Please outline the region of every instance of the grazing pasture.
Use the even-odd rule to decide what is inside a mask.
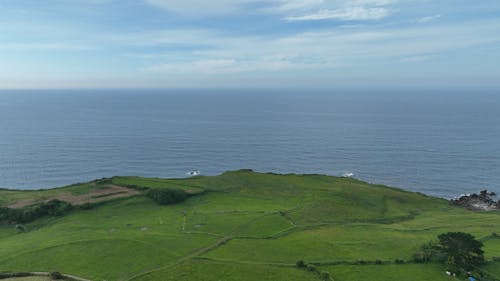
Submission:
[[[24,191],[0,190],[0,207],[12,206],[24,210],[20,202],[31,202],[35,205],[51,198],[63,198],[61,194],[77,196],[97,196],[99,203],[76,206],[65,214],[45,215],[21,226],[14,223],[0,222],[0,272],[61,272],[92,280],[201,280],[207,281],[256,280],[270,281],[319,280],[354,281],[403,280],[454,280],[446,275],[444,265],[434,262],[423,264],[414,262],[413,256],[423,244],[436,239],[437,235],[451,231],[469,232],[484,242],[485,256],[488,262],[483,269],[500,279],[498,259],[500,255],[500,240],[495,233],[500,233],[500,214],[496,212],[473,212],[449,205],[448,201],[389,187],[369,184],[355,179],[331,177],[319,175],[280,175],[241,170],[210,177],[200,176],[184,179],[150,179],[135,177],[115,177],[67,187],[40,191]],[[146,195],[150,189],[184,190],[187,200],[175,204],[160,205]],[[118,198],[94,195],[108,185],[117,189],[125,188],[134,192]],[[298,260],[304,261],[305,268],[295,266]],[[18,278],[12,281],[34,280]]]

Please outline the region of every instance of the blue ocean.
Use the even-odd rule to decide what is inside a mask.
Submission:
[[[261,90],[178,90],[64,90],[17,91],[0,91],[0,187],[19,189],[32,189],[56,187],[116,175],[134,175],[152,177],[186,177],[189,171],[198,170],[204,175],[215,175],[225,171],[246,168],[264,172],[289,173],[315,173],[340,176],[350,172],[355,177],[369,182],[384,184],[447,198],[484,189],[500,192],[500,93],[491,92],[409,91],[402,90],[380,91],[323,91],[303,90],[283,91]]]

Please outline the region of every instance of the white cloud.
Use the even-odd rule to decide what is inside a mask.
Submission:
[[[257,12],[276,14],[291,21],[294,20],[310,20],[329,19],[352,20],[361,20],[380,19],[386,17],[389,13],[388,6],[395,3],[395,0],[270,0],[266,1],[258,0],[185,0],[181,1],[163,0],[143,0],[148,4],[160,8],[164,10],[182,15],[199,16],[215,16],[227,14],[236,14],[245,12],[248,4],[257,4],[264,7],[257,9]]]
[[[333,1],[326,3],[320,9],[304,11],[283,17],[285,20],[290,21],[331,20],[352,21],[379,20],[385,18],[391,14],[390,5],[391,5],[397,2],[394,0],[353,0],[349,1]]]
[[[109,4],[113,2],[115,0],[77,0],[75,1],[79,2],[77,1],[89,4],[97,4],[95,5]]]
[[[258,4],[266,6],[262,11],[271,12],[282,12],[307,9],[317,7],[328,2],[325,0],[269,0],[265,1],[261,0],[192,0],[175,1],[169,0],[143,0],[148,4],[172,12],[185,15],[220,15],[243,10],[247,4]]]
[[[271,1],[271,6],[266,9],[265,10],[269,12],[274,12],[276,13],[293,11],[302,10],[308,10],[308,9],[320,7],[321,5],[325,3],[325,1],[323,0],[277,0],[275,1]]]
[[[333,61],[322,60],[312,61],[302,61],[299,59],[291,57],[282,57],[276,54],[275,56],[259,57],[252,59],[247,58],[240,60],[234,59],[213,59],[199,60],[187,62],[175,62],[156,64],[145,69],[146,71],[160,73],[181,74],[202,74],[206,75],[221,74],[232,74],[244,72],[267,71],[279,71],[284,70],[288,71],[293,70],[301,70],[322,68],[323,70],[337,66]]]
[[[162,72],[183,74],[196,72],[200,73],[223,72],[231,71],[237,64],[236,60],[228,59],[206,59],[208,60],[203,60],[187,62],[183,63],[163,63],[151,66],[146,69],[146,70],[154,72]]]
[[[56,51],[59,50],[80,51],[95,50],[95,47],[74,44],[60,43],[41,43],[32,42],[28,43],[0,43],[0,50],[52,50]]]
[[[442,15],[438,14],[436,15],[428,16],[420,18],[415,21],[418,23],[428,23],[432,21],[434,21],[442,17],[440,16]]]
[[[321,10],[312,14],[310,14],[299,16],[290,16],[285,18],[286,20],[291,21],[321,20],[334,19],[347,21],[356,20],[378,20],[386,17],[391,13],[385,8],[377,7],[373,8],[359,7],[348,8],[335,10]]]
[[[164,0],[143,0],[148,4],[171,12],[183,15],[218,15],[225,14],[236,11],[243,5],[248,3],[255,2],[255,0],[215,0],[211,1],[203,0],[184,0],[180,1]]]
[[[396,3],[399,2],[396,0],[352,0],[348,1],[344,1],[344,3],[351,5],[367,5],[380,6],[384,6]]]
[[[328,77],[340,73],[350,73],[354,76],[375,71],[385,73],[408,70],[423,62],[440,61],[441,69],[431,71],[445,73],[457,70],[474,60],[494,61],[499,39],[500,22],[492,16],[480,16],[476,10],[468,14],[465,8],[487,10],[498,7],[498,3],[491,2],[488,9],[468,4],[446,12],[451,14],[445,18],[439,14],[452,0],[437,4],[428,0],[255,0],[139,0],[159,9],[180,15],[164,21],[155,17],[137,20],[133,24],[101,18],[87,22],[90,17],[86,14],[80,19],[75,11],[75,20],[68,20],[64,17],[51,16],[50,20],[33,16],[33,20],[18,20],[22,17],[14,13],[0,19],[0,32],[6,35],[0,41],[1,76],[16,78],[28,73],[35,78],[45,72],[55,79],[69,79],[67,59],[81,65],[79,74],[120,80],[126,73],[130,78],[145,79],[154,78],[161,82],[169,79],[186,81],[188,87],[199,73],[206,83],[217,80],[226,83],[228,77],[239,77],[252,82],[282,77],[286,83],[306,75]],[[103,4],[113,2],[118,10],[123,3],[111,0],[68,0],[74,3]],[[71,58],[58,59],[61,50],[68,51],[96,50],[91,52],[82,52]],[[302,23],[320,20],[342,21],[330,24]],[[37,54],[36,58],[25,56],[18,51]],[[209,20],[192,20],[192,17],[214,17]],[[498,72],[492,62],[490,68],[483,72]],[[299,21],[288,25],[280,20]],[[263,18],[264,24],[253,24]],[[457,20],[456,14],[466,15]],[[85,73],[86,69],[91,69],[91,74]],[[130,16],[130,9],[126,11],[126,16]],[[240,30],[235,29],[240,26],[245,26]],[[47,56],[38,56],[40,52]]]
[[[500,42],[498,38],[490,35],[500,28],[500,23],[496,22],[486,21],[473,23],[469,22],[436,27],[426,25],[414,27],[386,28],[369,27],[363,26],[344,29],[323,30],[315,32],[308,32],[272,39],[266,37],[230,36],[214,33],[206,33],[203,40],[208,42],[213,47],[196,49],[186,54],[182,54],[182,61],[175,57],[175,53],[141,54],[151,65],[145,69],[155,73],[181,73],[200,74],[229,73],[277,71],[337,68],[348,65],[357,65],[360,61],[403,62],[416,62],[438,58],[439,54],[463,48],[467,48]],[[158,40],[152,35],[151,42],[156,44]]]
[[[421,62],[429,60],[431,58],[428,56],[423,55],[421,56],[416,56],[404,57],[400,59],[399,58],[399,62],[404,63],[410,63]]]

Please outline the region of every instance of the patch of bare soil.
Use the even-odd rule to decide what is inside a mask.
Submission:
[[[19,209],[28,206],[32,205],[38,202],[42,202],[44,201],[39,201],[28,199],[30,200],[22,200],[16,201],[16,202],[6,206],[9,208],[14,209]]]
[[[106,201],[113,199],[120,198],[129,197],[134,195],[139,194],[139,191],[130,188],[114,185],[107,185],[98,187],[90,191],[89,193],[80,195],[74,195],[67,192],[63,192],[57,195],[40,200],[21,200],[7,206],[7,207],[16,209],[21,208],[43,202],[45,202],[56,199],[70,203],[74,205],[81,205],[87,203],[94,203]]]

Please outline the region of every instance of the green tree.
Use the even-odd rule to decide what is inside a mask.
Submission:
[[[449,232],[438,236],[439,240],[435,248],[446,257],[446,262],[449,269],[455,272],[461,270],[468,271],[484,263],[484,253],[482,249],[483,243],[475,239],[475,237],[470,234],[459,232]]]

